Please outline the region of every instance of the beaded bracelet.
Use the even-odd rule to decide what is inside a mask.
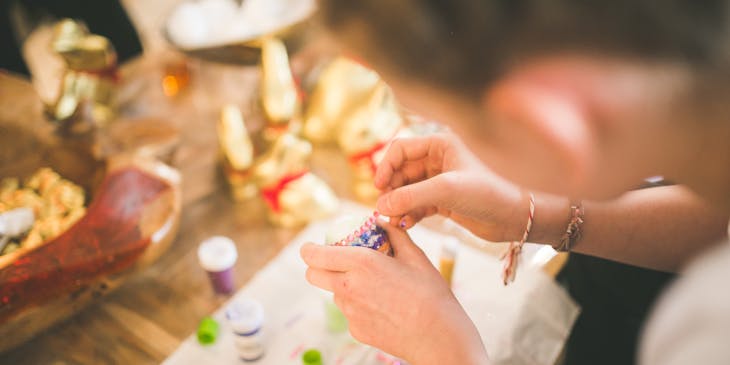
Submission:
[[[506,285],[514,280],[516,272],[518,259],[523,246],[529,235],[532,226],[535,208],[534,194],[529,193],[529,211],[527,224],[522,237],[520,241],[514,241],[510,242],[508,249],[503,253],[501,259],[505,260],[502,275],[504,285]]]
[[[559,246],[555,249],[559,252],[566,252],[570,251],[577,241],[581,238],[582,232],[581,227],[584,222],[584,208],[581,201],[577,204],[571,205],[570,209],[571,211],[571,218],[565,232],[561,238]]]

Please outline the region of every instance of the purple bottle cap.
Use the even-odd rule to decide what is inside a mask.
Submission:
[[[226,237],[216,236],[203,241],[198,248],[198,256],[200,265],[207,271],[212,285],[217,293],[226,294],[231,293],[234,289],[233,270],[232,270],[237,258],[237,251],[234,242]]]

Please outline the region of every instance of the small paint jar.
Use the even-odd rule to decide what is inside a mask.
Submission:
[[[231,239],[221,236],[214,236],[203,241],[198,248],[198,256],[200,265],[205,269],[215,292],[219,294],[230,294],[235,290],[233,269],[237,258],[237,250],[235,244]]]
[[[264,320],[264,311],[262,306],[259,302],[249,299],[235,300],[226,310],[226,317],[234,333],[234,345],[238,354],[240,359],[247,362],[253,362],[262,358],[265,354],[265,350],[262,332],[262,328]]]

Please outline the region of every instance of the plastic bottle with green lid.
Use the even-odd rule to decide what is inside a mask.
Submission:
[[[216,341],[219,329],[219,325],[212,317],[206,317],[201,320],[197,332],[197,338],[199,342],[204,345],[208,345],[213,343]]]

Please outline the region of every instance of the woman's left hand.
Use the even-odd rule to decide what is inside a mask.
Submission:
[[[349,321],[350,331],[355,339],[404,359],[415,365],[434,364],[485,364],[487,358],[482,342],[476,329],[446,283],[419,247],[414,244],[406,232],[381,221],[380,226],[386,231],[394,251],[393,258],[364,247],[346,247],[305,244],[301,250],[301,256],[309,267],[305,276],[311,284],[334,293],[334,301]]]

